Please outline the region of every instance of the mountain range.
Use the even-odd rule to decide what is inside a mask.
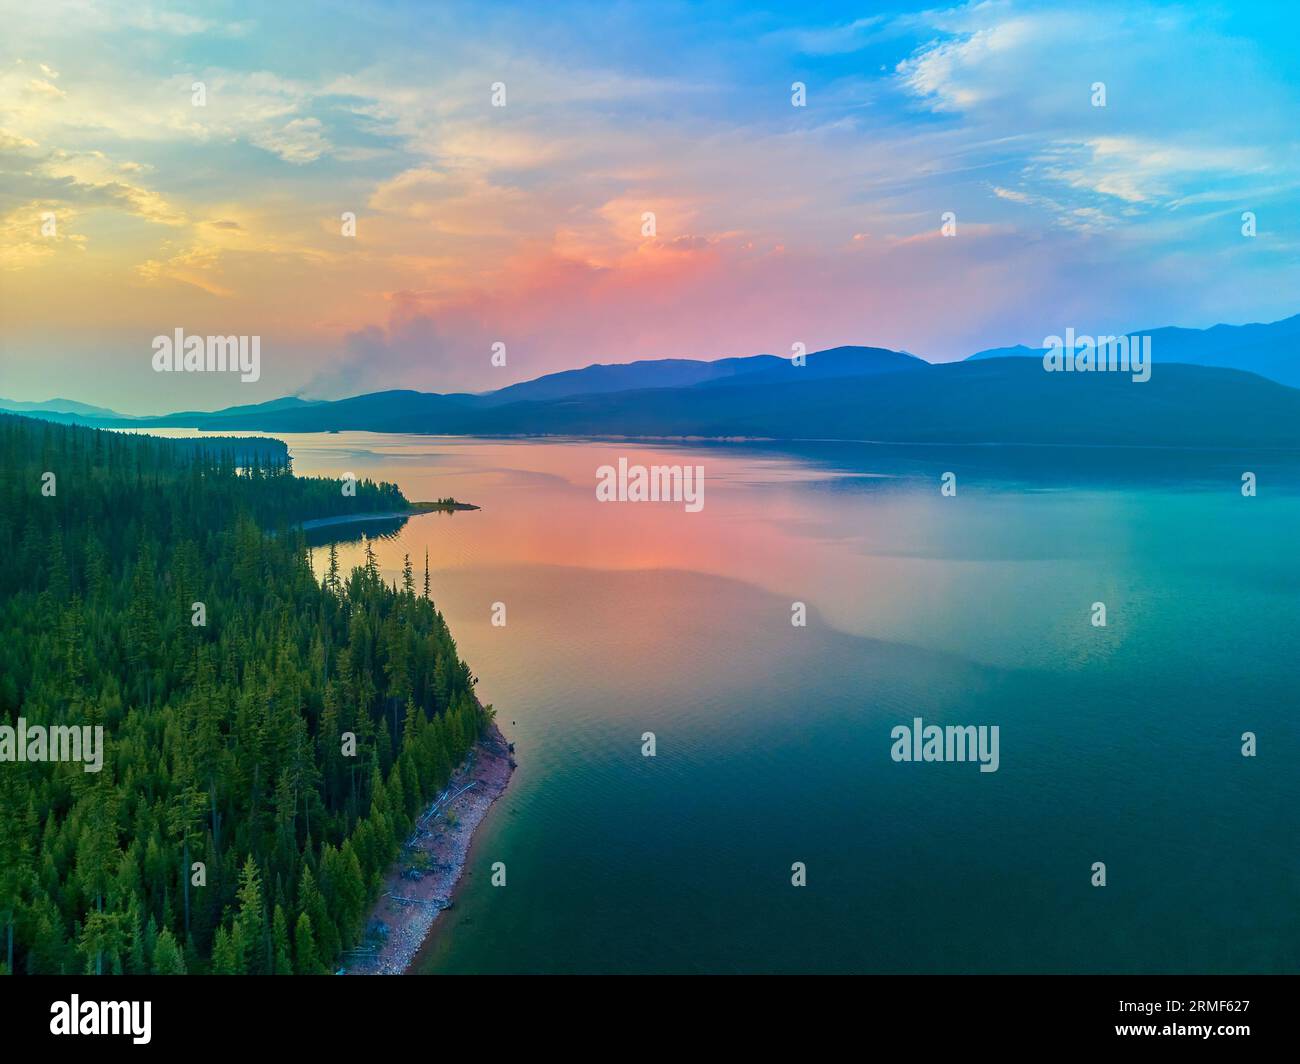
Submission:
[[[1174,327],[1132,331],[1128,336],[1150,336],[1153,360],[1245,370],[1292,387],[1300,387],[1300,314],[1274,323],[1235,325],[1219,324],[1203,330]],[[969,356],[968,361],[1006,357],[1042,357],[1044,349],[1019,345],[982,351]]]
[[[1078,444],[1223,447],[1300,447],[1300,319],[1299,315],[1267,325],[1219,326],[1204,330],[1165,328],[1134,334],[1152,336],[1152,379],[1139,383],[1119,373],[1045,373],[1040,350],[1022,346],[981,351],[960,362],[933,364],[912,354],[875,347],[839,347],[808,354],[804,366],[771,354],[715,360],[650,360],[561,371],[484,394],[444,394],[392,389],[335,401],[289,397],[210,412],[183,411],[157,417],[132,417],[69,400],[16,404],[0,399],[0,407],[33,416],[105,427],[189,427],[201,430],[291,432],[360,430],[441,434],[750,437],[781,439],[840,439],[903,442]]]

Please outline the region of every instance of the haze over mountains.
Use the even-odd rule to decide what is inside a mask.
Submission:
[[[627,364],[593,365],[582,369],[555,373],[505,388],[482,397],[485,403],[492,406],[524,400],[539,400],[642,389],[688,387],[719,382],[792,382],[814,378],[854,376],[927,368],[930,364],[912,355],[882,348],[844,346],[810,354],[804,367],[796,367],[790,358],[766,354],[707,361],[673,359],[639,361]]]
[[[102,417],[107,418],[121,418],[126,416],[109,409],[88,404],[60,398],[37,402],[17,401],[0,398],[0,410],[18,413],[29,413],[34,415],[53,414],[62,414],[90,418]]]
[[[1141,384],[1120,373],[1046,373],[1038,350],[1021,346],[982,351],[959,363],[931,364],[911,354],[874,347],[840,347],[809,354],[803,367],[774,354],[706,361],[673,359],[593,366],[548,375],[480,395],[391,390],[328,402],[289,397],[211,412],[184,411],[157,417],[129,417],[68,400],[18,404],[0,400],[0,407],[44,418],[107,427],[191,427],[206,431],[258,430],[276,432],[352,430],[477,435],[548,434],[874,440],[896,442],[1033,443],[1243,447],[1300,445],[1300,321],[1300,315],[1273,324],[1152,330],[1152,379]]]
[[[1150,336],[1154,359],[1160,361],[1240,369],[1295,387],[1300,387],[1300,314],[1272,323],[1239,325],[1219,324],[1204,330],[1170,327],[1130,332],[1128,336]],[[1043,349],[1018,345],[1013,347],[996,348],[974,353],[966,361],[1005,357],[1042,357]]]

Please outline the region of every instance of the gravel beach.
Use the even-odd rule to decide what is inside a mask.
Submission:
[[[347,966],[345,974],[404,974],[431,933],[442,909],[448,907],[456,884],[462,874],[474,833],[493,803],[505,790],[515,766],[507,743],[494,722],[453,777],[445,790],[421,818],[414,841],[385,876],[383,890],[367,921],[367,944],[377,946],[374,956],[356,960]],[[421,868],[417,879],[409,870],[413,865]]]

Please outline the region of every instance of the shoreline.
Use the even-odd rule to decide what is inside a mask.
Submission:
[[[515,765],[507,742],[494,721],[449,780],[447,787],[422,815],[412,844],[384,875],[382,894],[370,910],[366,924],[367,942],[372,929],[380,929],[380,945],[374,956],[341,968],[339,975],[405,975],[433,935],[440,912],[453,905],[456,888],[462,878],[479,827],[496,800],[505,792]],[[429,870],[416,879],[408,876],[405,869],[413,855],[428,862]],[[445,819],[448,810],[456,816],[454,827]]]
[[[391,520],[416,516],[427,513],[441,512],[450,513],[481,509],[477,505],[457,502],[450,505],[427,503],[414,503],[411,509],[403,511],[372,512],[357,514],[348,514],[308,520],[301,522],[301,528],[305,531],[336,525]]]

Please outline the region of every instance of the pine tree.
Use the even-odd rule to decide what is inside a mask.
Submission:
[[[181,975],[186,974],[186,967],[183,956],[174,936],[170,930],[164,930],[158,939],[154,952],[153,973],[157,975]]]
[[[233,935],[224,927],[218,927],[214,937],[212,953],[212,974],[219,975],[232,975],[239,974],[241,969]]]
[[[19,805],[21,794],[17,775],[13,767],[6,765],[0,773],[0,915],[5,927],[5,969],[12,974],[14,970],[14,925],[25,893],[34,886],[31,846],[34,826]]]
[[[251,855],[246,860],[241,871],[238,892],[239,910],[233,930],[235,953],[240,971],[247,974],[270,974],[272,966],[268,957],[268,941],[260,872]]]
[[[296,973],[302,975],[314,975],[323,974],[324,969],[318,955],[310,917],[303,911],[299,916],[295,931]]]
[[[336,595],[340,592],[339,569],[337,550],[336,545],[331,542],[329,552],[329,565],[324,586],[332,593]]]
[[[329,918],[325,900],[317,886],[316,879],[310,868],[305,868],[299,890],[299,909],[302,914],[306,915],[313,930],[314,943],[318,948],[320,957],[327,959],[335,956],[342,947],[336,932],[336,925]]]
[[[292,956],[287,919],[281,905],[276,904],[273,918],[274,966],[273,973],[277,975],[293,975]]]
[[[155,574],[153,554],[146,540],[140,546],[132,586],[132,596],[127,633],[128,661],[135,670],[149,669],[156,660],[160,641],[155,603]]]

